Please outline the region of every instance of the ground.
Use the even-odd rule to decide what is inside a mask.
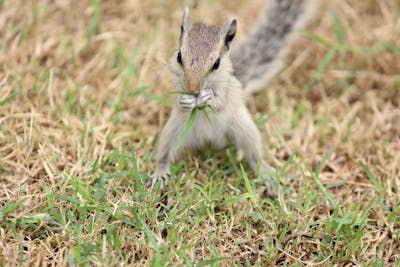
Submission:
[[[271,200],[257,193],[260,188],[249,169],[239,161],[233,147],[218,151],[209,149],[187,157],[173,165],[172,182],[164,198],[156,190],[148,190],[143,185],[154,167],[152,156],[158,135],[169,114],[171,84],[168,79],[167,60],[176,47],[180,20],[184,5],[179,1],[134,0],[126,1],[75,0],[67,1],[0,0],[0,262],[4,265],[183,265],[214,266],[245,265],[400,266],[400,107],[400,2],[392,0],[373,1],[343,0],[323,1],[306,31],[300,32],[283,70],[264,90],[250,101],[249,106],[262,135],[270,164],[276,167],[281,184],[278,199]],[[194,20],[221,23],[233,16],[238,17],[239,40],[248,32],[265,3],[261,0],[240,1],[188,1]]]

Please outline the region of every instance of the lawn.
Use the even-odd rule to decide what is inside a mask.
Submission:
[[[296,266],[309,265],[332,266],[400,266],[400,8],[398,0],[365,1],[353,0],[324,1],[306,30],[300,32],[282,71],[264,90],[249,101],[249,107],[262,134],[268,162],[278,170],[279,192],[277,199],[264,198],[259,192],[262,188],[232,146],[216,151],[210,148],[187,157],[173,165],[171,184],[163,197],[157,188],[150,190],[145,187],[147,178],[154,168],[152,157],[159,134],[168,117],[172,99],[167,62],[176,47],[183,5],[180,1],[127,1],[76,0],[66,1],[0,0],[0,262],[2,266],[74,265],[201,266]],[[193,19],[210,23],[223,23],[232,16],[238,17],[238,42],[250,30],[264,4],[262,0],[222,1],[188,1]]]

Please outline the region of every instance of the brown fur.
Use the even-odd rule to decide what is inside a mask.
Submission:
[[[215,51],[219,44],[220,38],[220,27],[196,23],[197,24],[192,25],[188,31],[184,36],[180,50],[182,54],[183,67],[185,75],[185,89],[190,93],[196,94],[199,93],[200,89],[203,85],[203,81],[210,70],[210,64],[212,64],[214,59],[212,52]]]

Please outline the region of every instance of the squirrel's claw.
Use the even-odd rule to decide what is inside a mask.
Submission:
[[[171,176],[169,172],[162,174],[156,174],[158,173],[153,174],[150,176],[146,185],[148,188],[153,187],[159,180],[160,184],[160,190],[163,191],[168,185],[170,176]]]
[[[268,197],[272,198],[276,198],[277,196],[278,191],[277,188],[277,182],[275,177],[276,170],[273,168],[268,166],[268,169],[265,171],[260,173],[259,175],[259,179],[265,181],[265,187],[263,191],[263,194]]]
[[[193,109],[196,105],[196,101],[197,99],[195,95],[183,94],[179,96],[178,101],[179,104],[181,108],[188,109]]]
[[[202,90],[201,90],[197,98],[196,105],[198,107],[203,107],[209,105],[210,100],[214,97],[214,93],[212,89],[204,89]]]
[[[265,183],[265,188],[263,192],[264,195],[270,198],[276,198],[277,196],[277,188],[275,182],[276,181],[269,181]]]

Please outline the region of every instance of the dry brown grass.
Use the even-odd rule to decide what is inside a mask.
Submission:
[[[153,166],[150,159],[156,137],[168,114],[168,107],[165,103],[170,88],[165,63],[175,46],[183,5],[177,1],[102,1],[101,6],[101,21],[95,23],[95,6],[89,1],[40,1],[0,0],[0,103],[8,98],[13,98],[0,107],[0,208],[22,199],[23,203],[9,213],[3,209],[0,213],[0,260],[7,265],[92,263],[102,265],[122,263],[148,264],[157,254],[147,234],[137,228],[121,223],[121,218],[108,217],[109,227],[117,224],[121,245],[113,249],[107,236],[100,234],[108,222],[95,217],[94,233],[83,229],[82,238],[91,244],[98,242],[104,245],[93,249],[93,258],[77,258],[75,249],[80,240],[74,225],[86,226],[90,221],[80,218],[60,227],[51,216],[51,207],[68,219],[76,213],[73,202],[57,197],[54,206],[48,205],[51,194],[72,195],[75,189],[70,180],[76,176],[90,187],[103,174],[125,170],[132,163],[117,153],[136,149],[139,172],[148,174]],[[378,1],[332,0],[323,3],[308,29],[335,43],[336,37],[331,11],[337,12],[345,33],[345,43],[352,48],[368,47],[369,51],[339,51],[310,90],[307,85],[329,48],[302,36],[287,59],[287,67],[250,106],[256,118],[273,114],[269,121],[260,125],[274,165],[280,168],[295,151],[297,162],[290,166],[283,180],[285,189],[277,203],[261,202],[269,214],[266,220],[252,228],[246,223],[256,218],[247,217],[255,212],[250,203],[239,203],[233,207],[218,206],[214,216],[203,215],[201,227],[196,223],[189,210],[182,213],[187,219],[170,230],[170,221],[156,218],[147,209],[156,209],[156,196],[143,197],[153,201],[140,203],[133,187],[134,182],[128,174],[110,182],[103,205],[113,209],[121,205],[136,207],[156,239],[169,253],[163,260],[188,265],[180,251],[196,262],[218,255],[226,257],[221,263],[280,264],[332,264],[341,265],[400,264],[399,230],[400,226],[399,197],[400,179],[400,37],[399,3],[393,0]],[[301,198],[302,204],[320,192],[304,166],[309,165],[315,170],[330,146],[335,148],[319,178],[325,186],[345,181],[328,190],[344,210],[362,214],[371,199],[377,199],[372,204],[359,246],[350,255],[339,251],[346,251],[348,241],[333,230],[330,242],[323,235],[329,223],[320,223],[318,229],[300,228],[308,223],[333,217],[333,208],[326,203],[310,203],[309,211],[304,213],[289,207]],[[212,161],[219,161],[227,191],[234,193],[246,190],[237,183],[235,173],[227,172],[223,162],[231,156],[219,151],[214,158],[189,156],[186,160],[187,170],[172,205],[182,205],[188,200],[184,196],[195,190],[190,175],[196,175],[196,181],[202,185],[220,174]],[[223,1],[216,3],[209,1],[191,1],[193,19],[220,23],[233,14],[239,18],[241,37],[250,27],[263,1]],[[381,196],[358,161],[363,161],[384,189]],[[182,238],[175,242],[163,239],[165,229],[176,232]],[[80,207],[87,202],[81,193],[75,195]],[[90,23],[96,25],[90,41],[87,36]],[[191,211],[205,203],[202,199],[192,203]],[[274,251],[267,251],[265,240],[271,240]],[[132,212],[123,210],[122,215],[132,219]],[[281,212],[289,214],[282,219]],[[286,231],[281,240],[282,228]]]

